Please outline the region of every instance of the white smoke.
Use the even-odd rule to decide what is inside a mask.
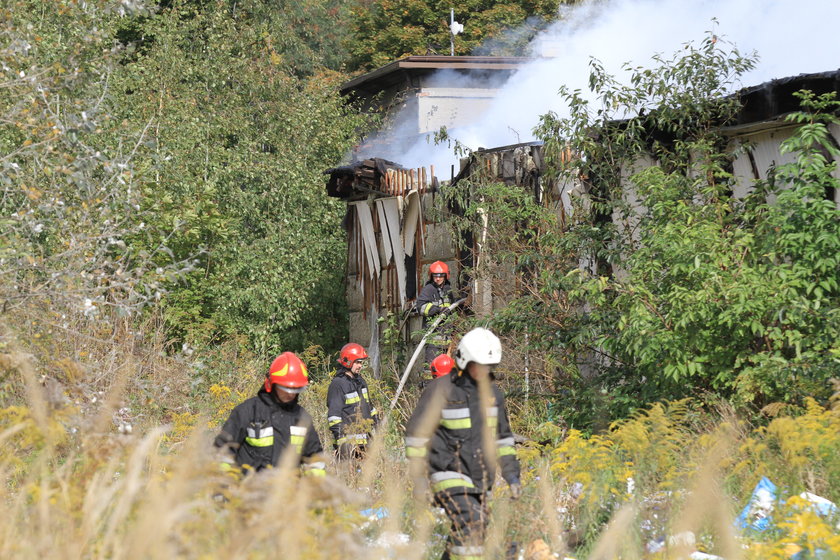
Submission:
[[[658,53],[669,57],[687,42],[699,43],[710,30],[736,46],[742,53],[758,52],[759,60],[756,68],[742,77],[742,86],[756,85],[773,79],[840,69],[840,42],[835,34],[840,17],[840,0],[594,0],[562,12],[562,19],[536,37],[531,46],[536,55],[550,50],[551,58],[539,58],[521,68],[500,89],[494,102],[476,125],[449,131],[450,135],[470,149],[495,147],[534,140],[533,130],[542,115],[550,111],[563,115],[568,114],[557,93],[561,85],[587,92],[590,58],[600,59],[607,72],[623,79],[622,65],[628,62],[635,66],[652,66],[651,57]],[[442,171],[458,161],[450,146],[424,139],[414,144],[362,155],[384,157],[410,167],[434,165]],[[392,130],[391,138],[400,136],[399,131]]]

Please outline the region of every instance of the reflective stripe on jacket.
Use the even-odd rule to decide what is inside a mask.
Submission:
[[[423,329],[426,330],[434,322],[437,315],[457,300],[457,293],[453,291],[449,282],[447,281],[439,287],[430,280],[424,285],[417,298],[415,306],[417,311],[423,318]],[[446,326],[448,320],[444,319],[430,336],[428,343],[433,346],[448,346],[451,335],[451,326]]]
[[[234,461],[242,468],[258,470],[279,464],[282,454],[288,450],[299,455],[302,468],[306,474],[318,475],[325,474],[325,466],[322,455],[323,449],[318,435],[313,425],[311,416],[295,401],[288,403],[281,403],[271,394],[261,388],[258,394],[235,407],[214,441],[216,447],[229,449]]]
[[[348,442],[362,445],[366,444],[368,434],[378,421],[378,412],[371,402],[369,397],[367,385],[363,377],[359,375],[349,376],[347,368],[340,366],[330,384],[327,396],[327,406],[328,424],[336,444]]]
[[[454,373],[433,380],[424,391],[408,423],[405,443],[413,477],[422,476],[424,470],[428,470],[433,493],[460,486],[467,492],[482,493],[491,490],[497,464],[501,469],[503,478],[509,483],[519,482],[519,464],[515,454],[513,436],[508,422],[503,393],[491,382],[491,401],[481,407],[478,386],[467,373]],[[484,450],[485,425],[493,447],[488,451]]]

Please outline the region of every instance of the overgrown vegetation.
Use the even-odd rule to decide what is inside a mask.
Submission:
[[[835,158],[839,152],[827,129],[837,124],[837,99],[801,92],[802,111],[786,117],[797,131],[782,144],[782,152],[796,154],[795,161],[769,170],[769,180],[752,185],[745,197],[735,197],[731,162],[736,155],[722,130],[739,108],[738,97],[725,95],[753,61],[711,34],[700,46],[689,45],[673,59],[657,57],[655,69],[629,68],[631,86],[621,86],[594,61],[590,84],[597,101],[589,104],[579,92],[563,92],[572,112],[569,118],[546,115],[539,130],[562,186],[576,185],[579,194],[564,227],[557,221],[557,206],[542,206],[524,192],[477,178],[449,194],[449,203],[465,209],[455,228],[481,244],[485,260],[473,272],[493,280],[495,290],[511,301],[492,321],[508,333],[531,359],[550,364],[541,391],[553,394],[556,415],[585,430],[602,428],[648,402],[699,395],[706,400],[725,399],[749,415],[783,405],[802,409],[808,396],[827,403],[831,378],[840,374],[838,256],[840,214],[831,196],[838,187]]]
[[[294,471],[285,467],[240,481],[217,469],[209,438],[231,407],[257,390],[263,365],[241,359],[235,387],[217,383],[203,398],[186,401],[152,385],[137,387],[130,383],[136,371],[153,370],[161,382],[187,378],[182,363],[116,338],[100,348],[121,349],[122,362],[98,352],[77,360],[59,353],[52,356],[79,373],[65,380],[68,399],[57,399],[40,385],[33,357],[21,354],[7,336],[1,371],[26,386],[27,397],[0,413],[0,469],[4,474],[3,497],[7,512],[0,525],[3,558],[29,558],[48,553],[57,557],[132,558],[232,556],[302,558],[342,558],[352,555],[374,558],[436,558],[439,553],[447,521],[412,502],[398,444],[404,415],[398,411],[357,473],[331,463],[327,480],[299,480]],[[726,409],[708,412],[700,401],[688,400],[648,406],[595,437],[547,423],[533,431],[546,439],[519,447],[526,492],[519,502],[510,502],[504,491],[495,496],[491,536],[492,558],[501,558],[512,541],[532,559],[542,559],[547,550],[580,558],[676,558],[685,553],[684,544],[668,537],[691,532],[694,543],[690,548],[731,558],[787,558],[796,550],[808,557],[832,558],[840,553],[831,518],[819,517],[799,494],[805,490],[837,501],[839,410],[809,400],[803,415],[780,415],[764,427],[754,427]],[[757,534],[738,530],[730,523],[761,476],[770,477],[780,489],[771,529]],[[121,424],[127,398],[142,396],[194,403],[169,416],[169,425],[161,427],[159,418],[143,418],[134,430],[113,428]],[[77,390],[106,376],[114,380],[100,402]],[[305,406],[317,411],[329,381],[325,377],[305,393]],[[324,418],[315,415],[323,441],[329,436]],[[384,409],[384,391],[376,386],[373,396]]]
[[[20,0],[0,10],[0,228],[0,492],[6,510],[0,525],[2,558],[211,558],[433,558],[440,555],[446,520],[410,499],[401,448],[402,426],[419,394],[409,387],[358,470],[330,464],[326,481],[302,481],[286,467],[240,481],[219,472],[209,439],[233,405],[253,394],[277,349],[295,349],[309,366],[313,381],[303,400],[329,450],[323,405],[338,343],[345,335],[341,206],[323,196],[320,171],[339,160],[361,124],[328,87],[339,77],[341,29],[286,32],[290,21],[326,25],[350,4],[326,1],[280,10],[256,0],[242,2]],[[736,558],[840,558],[835,517],[816,514],[804,491],[840,501],[840,418],[837,403],[840,322],[838,210],[824,195],[838,188],[828,127],[838,125],[836,99],[801,93],[803,110],[789,117],[799,128],[784,147],[798,156],[740,199],[731,197],[730,154],[718,130],[736,108],[736,100],[722,95],[752,61],[713,38],[649,69],[633,69],[633,86],[623,88],[593,64],[594,107],[570,91],[571,118],[545,117],[541,130],[561,180],[578,184],[584,192],[565,224],[527,192],[477,179],[444,198],[465,211],[454,224],[493,251],[470,272],[496,281],[506,306],[491,322],[503,334],[509,363],[528,367],[497,372],[508,390],[514,430],[529,440],[519,447],[527,492],[515,503],[502,491],[494,498],[489,557],[501,558],[512,542],[531,560],[566,554],[579,558],[679,558],[694,549]],[[744,532],[730,523],[763,475],[780,488],[769,530]],[[385,411],[393,387],[372,381],[372,396]],[[384,379],[397,379],[403,364],[383,359]],[[658,163],[638,174],[632,166],[647,155]]]
[[[300,350],[313,343],[331,347],[340,343],[346,329],[343,288],[344,237],[339,227],[344,207],[322,194],[321,170],[339,160],[350,146],[359,121],[340,101],[323,66],[318,76],[300,78],[314,71],[276,39],[286,13],[248,2],[232,11],[228,2],[173,2],[152,11],[138,3],[20,1],[4,14],[3,122],[0,137],[4,149],[2,216],[7,234],[2,240],[5,307],[36,298],[62,299],[92,316],[105,306],[130,314],[157,303],[171,336],[194,345],[245,336],[249,347],[262,351],[279,346]]]

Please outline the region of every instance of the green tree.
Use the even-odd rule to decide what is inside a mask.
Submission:
[[[271,46],[282,58],[287,70],[298,76],[310,76],[326,70],[341,70],[348,58],[346,47],[350,31],[345,23],[350,17],[351,0],[320,0],[301,2],[290,0],[245,0],[237,3],[236,17],[260,23],[261,29],[271,37]]]
[[[176,2],[143,23],[141,34],[154,38],[125,63],[114,84],[120,98],[121,118],[131,127],[149,126],[153,145],[142,153],[156,179],[146,184],[144,207],[155,213],[155,223],[177,226],[180,233],[169,242],[178,258],[195,258],[198,265],[185,284],[173,285],[164,302],[166,320],[176,333],[188,338],[246,334],[257,349],[300,349],[311,343],[333,345],[346,335],[343,286],[344,234],[338,227],[344,206],[324,194],[322,170],[336,163],[349,148],[358,121],[348,114],[336,92],[320,79],[300,79],[283,53],[278,51],[272,25],[252,3],[245,2],[232,11],[228,2],[218,1],[200,6]]]
[[[147,17],[129,18],[116,22],[116,37],[121,44],[134,44],[141,52],[149,49],[156,39],[155,35],[147,20],[174,8],[179,12],[185,21],[203,13],[219,12],[239,21],[258,22],[264,37],[275,53],[275,63],[282,64],[287,71],[298,77],[306,77],[321,73],[325,69],[336,71],[341,69],[347,59],[346,43],[349,32],[347,25],[338,25],[349,18],[351,0],[313,0],[306,2],[295,2],[287,0],[232,0],[224,4],[194,0],[158,0],[149,4],[155,7]]]
[[[356,69],[369,70],[410,55],[450,54],[450,8],[454,4],[437,0],[359,0],[352,8],[351,30],[353,35],[348,47],[351,57],[351,66]],[[490,0],[468,0],[455,7],[456,20],[464,25],[465,29],[455,40],[455,55],[470,55],[484,43],[487,47],[480,53],[490,55],[525,55],[524,49],[530,39],[549,22],[556,18],[559,4],[557,0],[519,0],[502,2]]]
[[[514,192],[518,188],[488,184],[480,178],[447,195],[452,203],[465,210],[456,225],[485,240],[483,267],[472,271],[517,288],[508,305],[493,316],[494,325],[556,371],[544,390],[554,394],[554,409],[574,425],[597,429],[649,402],[705,394],[753,409],[779,402],[802,405],[806,396],[829,399],[829,379],[840,372],[840,292],[837,281],[840,213],[828,195],[840,186],[835,175],[837,152],[827,128],[837,123],[837,100],[802,93],[803,111],[788,118],[801,126],[781,149],[798,154],[796,162],[771,170],[769,181],[756,184],[746,199],[732,198],[731,150],[721,128],[740,111],[739,98],[729,95],[738,76],[753,65],[753,61],[711,34],[699,45],[689,44],[672,58],[656,56],[654,68],[629,67],[630,85],[622,85],[593,61],[590,85],[595,101],[586,101],[580,92],[562,91],[571,113],[566,119],[546,114],[538,131],[560,181],[579,183],[584,190],[564,231],[550,224],[545,211]]]
[[[592,210],[581,213],[563,242],[595,264],[586,270],[577,269],[545,281],[544,294],[566,291],[583,312],[566,322],[571,328],[555,342],[588,347],[607,355],[584,398],[602,402],[612,417],[622,416],[642,402],[710,392],[739,404],[760,407],[773,402],[801,403],[806,395],[829,397],[829,378],[837,373],[840,297],[836,277],[840,211],[824,195],[839,186],[833,173],[837,151],[830,141],[826,126],[836,122],[834,99],[803,96],[805,111],[789,118],[803,125],[782,148],[799,154],[797,162],[778,168],[769,184],[759,184],[743,202],[732,197],[731,153],[721,129],[739,108],[737,98],[727,95],[733,80],[753,63],[735,50],[725,50],[719,38],[711,35],[698,47],[691,45],[673,59],[656,58],[660,65],[653,69],[631,68],[631,85],[624,88],[594,63],[590,84],[599,101],[594,107],[575,93],[566,92],[573,111],[569,119],[545,118],[541,129],[550,150],[570,149],[586,157],[564,166],[567,172],[590,177]],[[634,174],[634,164],[650,154],[655,163]]]
[[[189,260],[177,260],[166,245],[172,230],[169,224],[154,224],[150,212],[142,207],[142,187],[151,179],[139,155],[150,140],[148,125],[127,129],[116,115],[111,83],[125,49],[114,45],[109,33],[119,20],[147,13],[140,2],[93,1],[83,4],[67,1],[19,0],[0,10],[0,73],[0,191],[0,295],[4,309],[35,303],[47,303],[58,316],[69,309],[94,315],[107,308],[130,314],[160,297],[162,285],[190,268]]]
[[[358,124],[330,85],[334,79],[316,47],[300,55],[303,38],[277,39],[289,14],[260,2],[168,2],[151,11],[138,1],[54,2],[22,0],[1,12],[3,28],[0,143],[3,149],[0,204],[3,233],[0,243],[3,308],[35,300],[92,314],[111,308],[130,313],[160,301],[171,335],[191,339],[245,335],[255,349],[300,349],[314,342],[331,348],[346,336],[343,280],[344,236],[339,227],[344,205],[323,195],[322,170],[335,164],[347,152]]]

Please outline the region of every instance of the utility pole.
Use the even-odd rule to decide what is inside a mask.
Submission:
[[[450,49],[450,55],[454,57],[454,42],[455,36],[462,32],[464,28],[463,24],[455,21],[454,16],[454,8],[450,8]]]

